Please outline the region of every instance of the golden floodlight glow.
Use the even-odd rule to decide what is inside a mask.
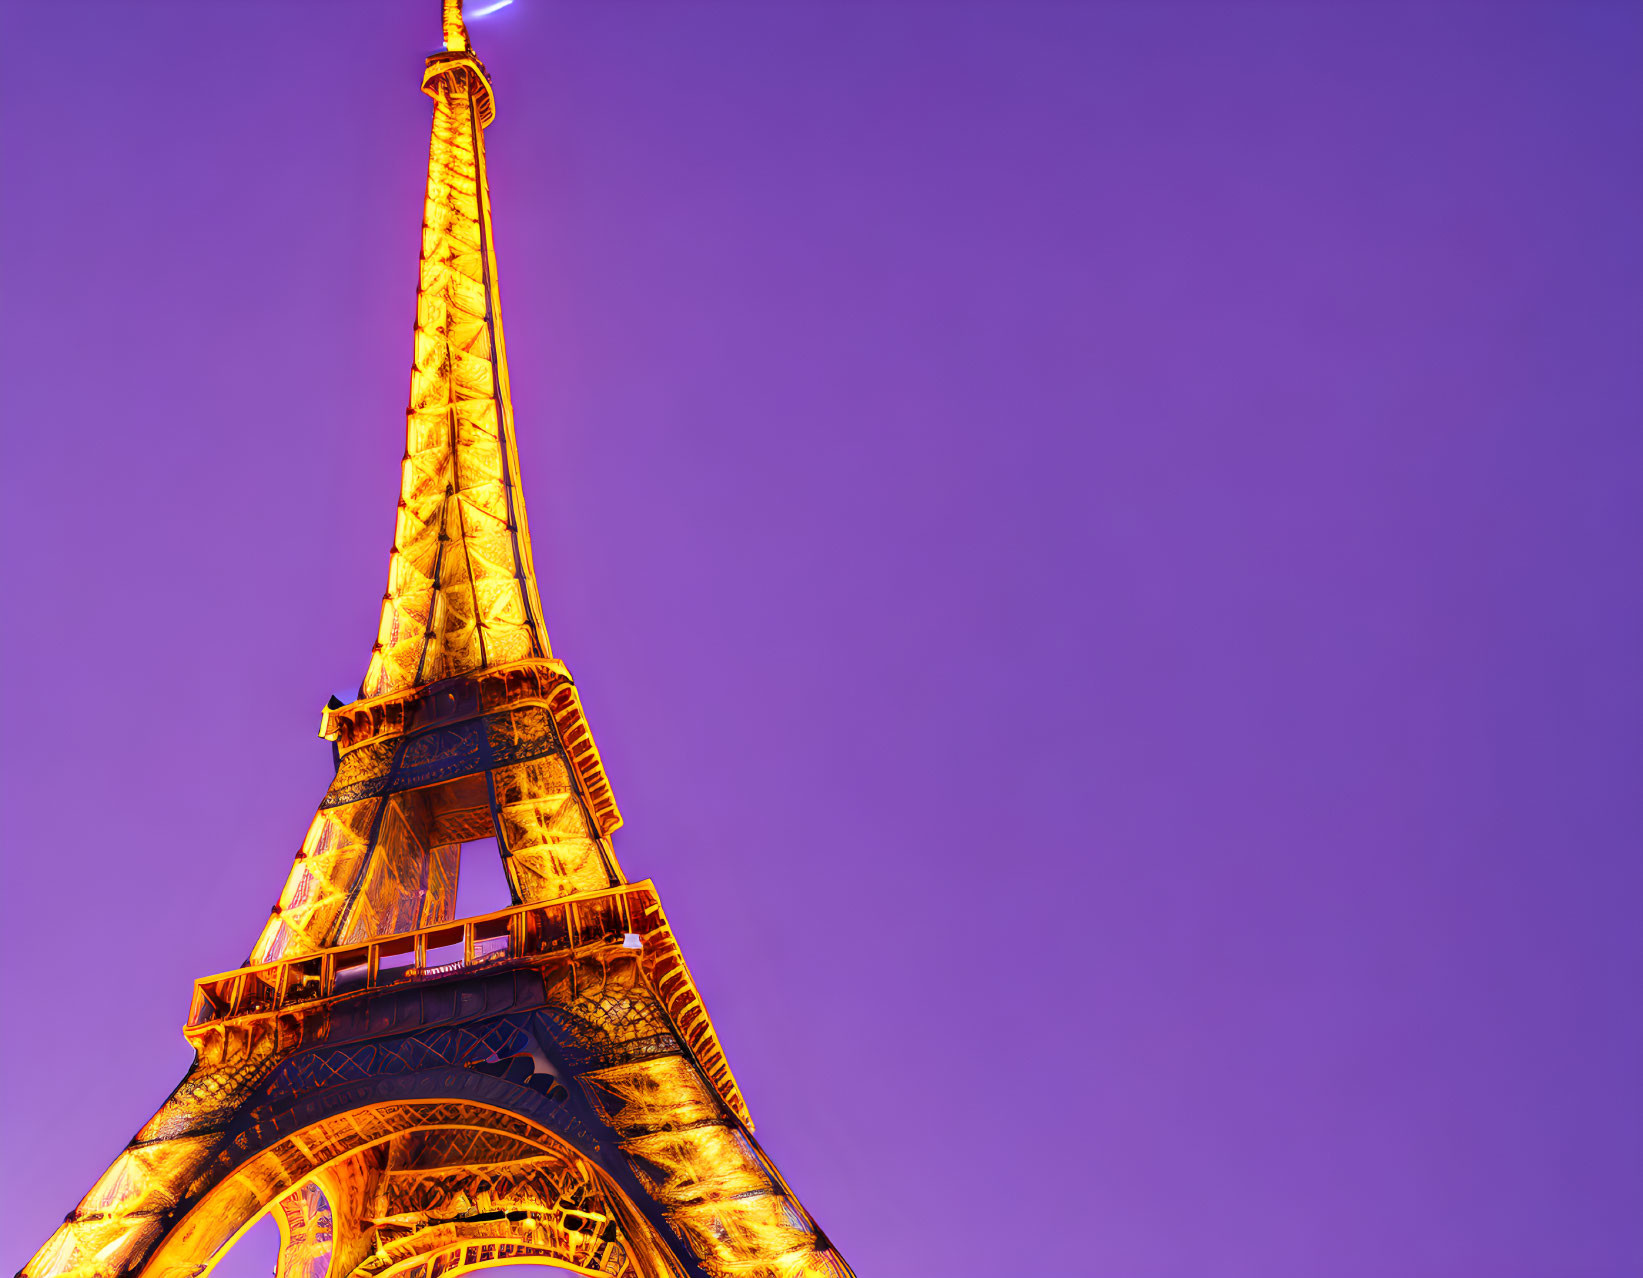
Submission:
[[[622,821],[568,669],[553,656],[542,620],[516,452],[486,174],[484,131],[496,116],[491,81],[469,44],[460,0],[442,0],[444,51],[427,57],[422,86],[433,102],[405,458],[379,629],[357,700],[324,708],[320,732],[336,749],[337,769],[245,967],[197,980],[185,1033],[196,1058],[182,1082],[21,1272],[28,1278],[201,1278],[257,1219],[272,1212],[281,1233],[277,1278],[449,1278],[499,1264],[537,1263],[613,1278],[851,1278],[851,1272],[758,1145],[744,1101],[652,883],[624,879],[610,839]],[[515,904],[479,918],[453,918],[462,844],[495,838]]]

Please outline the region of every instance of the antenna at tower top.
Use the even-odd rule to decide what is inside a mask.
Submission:
[[[463,17],[461,0],[443,0],[443,36],[445,48],[449,51],[456,52],[467,51],[469,47]]]

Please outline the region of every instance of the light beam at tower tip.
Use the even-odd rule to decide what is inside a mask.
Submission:
[[[466,16],[471,19],[482,18],[512,4],[514,0],[496,0],[496,2],[479,9],[473,11]]]

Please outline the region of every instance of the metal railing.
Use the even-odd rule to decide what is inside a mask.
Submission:
[[[405,983],[439,979],[518,958],[531,958],[590,944],[639,945],[647,911],[658,910],[653,888],[644,882],[554,903],[525,905],[469,919],[429,925],[414,932],[387,936],[197,980],[188,1024],[191,1029],[215,1022]]]
[[[558,954],[597,949],[643,957],[650,982],[671,1023],[722,1098],[746,1122],[746,1106],[651,882],[647,880],[553,902],[523,905],[472,919],[435,924],[410,932],[298,955],[274,963],[251,966],[197,980],[186,1034],[199,1045],[218,1023],[248,1016],[267,1015],[410,982],[444,979],[481,967],[540,963]]]

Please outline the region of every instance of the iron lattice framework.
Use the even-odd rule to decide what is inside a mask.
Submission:
[[[746,1108],[651,883],[624,880],[610,842],[621,821],[569,672],[550,652],[535,580],[515,449],[486,181],[484,131],[496,114],[488,74],[469,46],[458,0],[444,0],[444,50],[428,58],[422,88],[434,100],[405,459],[381,624],[358,700],[325,708],[321,734],[336,746],[337,771],[245,967],[197,981],[186,1034],[197,1055],[188,1075],[24,1269],[25,1278],[199,1278],[257,1218],[272,1211],[281,1231],[278,1278],[446,1278],[500,1263],[540,1262],[615,1278],[846,1278],[852,1273],[758,1146]],[[453,919],[461,844],[495,836],[516,904],[481,918]]]

